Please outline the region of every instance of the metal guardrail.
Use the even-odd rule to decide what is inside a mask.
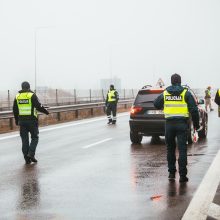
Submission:
[[[49,111],[52,113],[66,112],[70,111],[86,109],[96,108],[105,107],[105,102],[94,102],[96,103],[91,103],[81,104],[71,105],[57,106],[49,107]],[[12,117],[14,117],[12,111],[0,111],[0,119],[6,119]],[[121,100],[117,103],[120,105],[124,104],[125,105],[133,102],[134,99],[130,99],[126,100]],[[39,114],[41,114],[40,112]]]
[[[49,112],[52,113],[56,113],[57,115],[57,120],[60,121],[61,121],[61,114],[62,112],[75,111],[76,113],[76,118],[78,118],[78,111],[88,109],[90,109],[91,113],[92,116],[93,114],[93,110],[96,108],[103,108],[103,111],[105,111],[105,102],[97,102],[93,103],[77,104],[71,105],[57,106],[49,107]],[[7,119],[9,119],[9,126],[12,131],[13,128],[13,117],[14,119],[13,111],[0,111],[0,120]],[[127,105],[133,103],[134,99],[128,99],[126,100],[119,100],[118,105],[125,105],[125,108],[127,108]],[[43,113],[39,113],[40,116]]]

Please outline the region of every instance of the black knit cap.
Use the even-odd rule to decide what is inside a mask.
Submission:
[[[111,89],[114,89],[114,85],[112,83],[110,86]]]
[[[22,82],[21,86],[23,90],[27,90],[30,89],[30,85],[29,82],[25,81],[23,82]]]
[[[171,84],[174,84],[172,85],[177,84],[181,84],[181,76],[180,75],[175,73],[175,75],[174,73],[171,77]]]

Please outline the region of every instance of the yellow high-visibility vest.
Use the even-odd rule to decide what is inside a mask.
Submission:
[[[218,91],[219,97],[220,95],[220,88]]]
[[[115,91],[117,90],[109,90],[108,93],[108,102],[112,102],[116,101]]]
[[[19,116],[31,116],[32,114],[32,103],[31,99],[33,95],[34,94],[30,92],[26,92],[24,93],[18,93],[16,96],[17,103],[19,112]],[[37,112],[35,108],[33,110],[33,114],[36,118],[37,116]]]
[[[188,118],[189,116],[189,112],[186,101],[185,100],[185,95],[187,91],[185,88],[182,93],[179,95],[174,95],[170,94],[166,89],[163,93],[164,97],[164,112],[165,118],[176,117],[183,117]]]

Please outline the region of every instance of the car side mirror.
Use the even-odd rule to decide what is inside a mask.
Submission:
[[[203,104],[205,103],[204,100],[205,99],[199,99],[198,104],[202,105]]]

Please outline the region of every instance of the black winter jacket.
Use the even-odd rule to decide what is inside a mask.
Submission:
[[[215,98],[215,100],[214,100],[216,104],[220,106],[220,98],[218,90],[217,90]]]
[[[192,117],[193,123],[195,128],[197,129],[200,127],[199,120],[199,114],[197,105],[195,100],[192,95],[189,91],[187,91],[185,96],[185,100],[187,104],[188,108],[189,111]],[[177,96],[181,94],[185,88],[180,85],[176,84],[176,85],[169,86],[166,90],[171,94],[173,95],[177,95]],[[164,107],[164,98],[163,94],[164,93],[160,94],[154,102],[154,104],[155,108],[159,109],[163,109]],[[184,117],[174,117],[166,119],[168,121],[178,121],[182,122],[188,120]]]
[[[18,125],[19,120],[20,121],[29,120],[38,121],[38,120],[34,115],[28,116],[19,116],[19,112],[16,98],[14,99],[13,108],[13,112],[15,120],[16,125]],[[31,98],[32,104],[32,108],[36,108],[37,111],[44,113],[48,115],[50,113],[44,108],[46,107],[42,106],[38,99],[37,95],[33,92],[30,90],[26,91],[28,90],[20,90],[19,93],[24,93],[29,92],[34,93],[32,97]]]

